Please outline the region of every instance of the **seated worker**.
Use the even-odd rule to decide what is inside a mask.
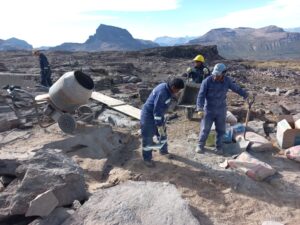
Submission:
[[[193,68],[189,67],[187,69],[186,73],[182,75],[185,77],[187,77],[187,79],[191,79],[194,83],[202,83],[203,80],[209,76],[210,76],[210,70],[205,65],[205,60],[203,56],[201,55],[197,55],[193,60],[195,64]]]

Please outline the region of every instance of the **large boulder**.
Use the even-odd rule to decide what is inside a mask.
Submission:
[[[85,200],[87,197],[83,173],[82,169],[73,161],[69,158],[61,153],[60,150],[46,149],[39,149],[31,159],[22,161],[20,166],[17,168],[16,173],[17,178],[9,184],[6,188],[0,195],[0,219],[14,215],[23,215],[27,212],[30,203],[39,195],[49,190],[51,190],[58,202],[58,203],[54,205],[60,206],[69,205],[75,200]]]
[[[130,181],[105,190],[100,190],[92,195],[90,199],[69,218],[62,225],[79,225],[83,224],[88,225],[93,225],[97,224],[108,225],[116,224],[121,225],[125,225],[129,224],[136,225],[140,224],[147,225],[159,225],[157,224],[172,225],[176,224],[185,225],[195,225],[199,223],[192,214],[187,203],[183,200],[174,185],[166,183],[154,182],[136,182]]]
[[[29,225],[61,225],[70,215],[74,213],[74,210],[61,207],[58,207],[48,216],[44,218],[39,218],[30,223]]]

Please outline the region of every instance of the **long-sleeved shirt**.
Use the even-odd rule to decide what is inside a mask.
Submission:
[[[46,56],[42,53],[40,53],[39,58],[40,65],[40,69],[43,71],[43,70],[50,69],[49,63]]]
[[[169,106],[171,101],[172,95],[171,89],[167,83],[161,83],[153,89],[153,90],[145,103],[143,107],[142,113],[144,113],[149,117],[154,118],[155,124],[157,126],[162,126],[164,123],[164,115],[166,112]]]
[[[241,87],[234,83],[230,77],[226,76],[225,76],[223,81],[222,82],[214,80],[214,76],[210,76],[202,82],[202,83],[198,94],[196,106],[197,104],[197,109],[199,110],[203,109],[209,112],[216,112],[220,110],[226,110],[227,105],[226,103],[227,93],[229,89],[245,98],[247,98],[248,95],[246,91],[241,88]]]

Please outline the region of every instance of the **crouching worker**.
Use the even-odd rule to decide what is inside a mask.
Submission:
[[[166,129],[164,116],[171,102],[171,97],[180,91],[180,90],[184,88],[184,81],[179,78],[174,78],[166,83],[162,83],[155,87],[149,96],[142,109],[141,114],[141,123],[142,147],[142,152],[144,161],[146,165],[150,167],[154,165],[152,158],[152,146],[154,145],[153,141],[153,137],[156,136],[160,143],[164,143],[163,147],[159,150],[161,154],[168,154],[168,150]]]
[[[227,109],[226,100],[226,96],[229,89],[236,93],[241,95],[245,100],[248,96],[247,92],[233,82],[231,78],[225,75],[227,70],[225,64],[219,63],[215,65],[211,76],[203,81],[200,88],[197,99],[197,108],[198,114],[202,119],[200,127],[200,132],[198,145],[195,151],[198,153],[204,153],[204,147],[214,121],[216,129],[216,154],[223,154],[222,141],[223,135],[225,134],[226,122],[226,113]]]

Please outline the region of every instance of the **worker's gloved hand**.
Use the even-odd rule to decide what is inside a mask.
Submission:
[[[203,72],[205,75],[209,74],[209,71],[206,67],[205,69],[204,67]]]
[[[187,73],[191,73],[192,72],[192,68],[190,67],[188,67],[186,71]]]
[[[248,96],[245,98],[246,102],[251,103],[253,103],[255,98],[255,97],[252,93],[248,93]]]
[[[198,112],[197,113],[200,119],[202,119],[204,117],[204,113],[203,109],[197,110]]]
[[[159,126],[157,127],[159,135],[159,136],[164,137],[166,136],[165,127],[163,126]]]

